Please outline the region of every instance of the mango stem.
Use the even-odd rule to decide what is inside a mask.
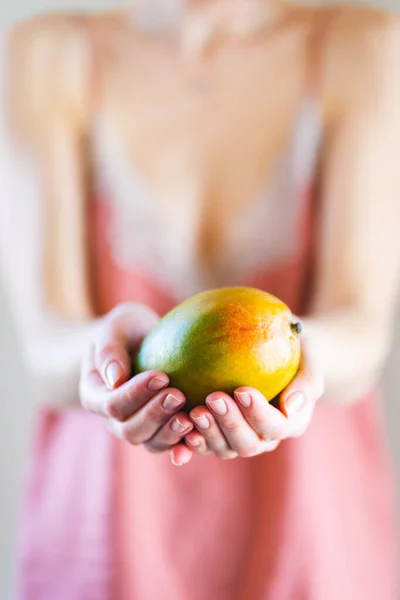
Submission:
[[[300,321],[295,321],[297,322],[292,322],[290,326],[293,332],[299,335],[302,331],[302,325]]]

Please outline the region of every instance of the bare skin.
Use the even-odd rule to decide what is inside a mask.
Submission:
[[[99,93],[102,109],[126,145],[133,162],[155,184],[178,203],[170,211],[183,209],[192,228],[190,238],[196,240],[198,264],[210,266],[215,286],[219,281],[217,258],[229,236],[230,226],[242,205],[251,198],[261,173],[253,168],[256,163],[267,174],[293,125],[300,101],[312,91],[324,123],[325,139],[321,178],[322,209],[315,297],[311,312],[303,318],[306,333],[301,370],[281,397],[280,411],[267,404],[256,390],[245,388],[236,391],[233,399],[216,391],[188,416],[180,410],[185,400],[179,391],[170,389],[165,374],[153,372],[130,379],[128,353],[154,325],[158,316],[137,305],[119,307],[87,331],[88,348],[80,380],[80,395],[83,406],[106,417],[114,434],[133,444],[143,444],[151,451],[171,450],[174,464],[187,463],[194,453],[213,453],[222,458],[247,457],[275,449],[282,439],[303,434],[325,387],[324,402],[356,403],[376,382],[389,349],[398,281],[400,245],[397,226],[400,209],[397,197],[400,179],[397,161],[400,143],[400,33],[398,19],[360,8],[304,8],[265,2],[256,5],[270,22],[265,31],[247,33],[237,51],[235,9],[210,11],[216,2],[199,7],[168,40],[138,30],[125,12],[91,18],[91,35],[87,38],[87,27],[75,28],[73,16],[51,18],[24,25],[15,34],[16,45],[45,30],[48,45],[65,42],[56,58],[65,68],[67,49],[76,56],[95,45],[100,66]],[[63,149],[63,168],[48,168],[47,191],[49,196],[61,189],[73,199],[86,192],[82,169],[88,159],[80,141],[88,128],[91,108],[88,98],[86,60],[74,62],[74,76],[57,79],[53,63],[43,70],[43,87],[52,81],[51,94],[69,101],[68,120],[57,112],[55,98],[50,98],[48,112],[36,115],[35,125],[42,133],[43,147],[57,135]],[[72,304],[86,306],[86,281],[83,270],[76,269],[68,275],[76,292]],[[214,229],[216,221],[205,218],[210,201],[219,215],[217,237]],[[12,283],[16,305],[21,305],[21,284]],[[190,192],[196,201],[183,205],[178,202]],[[54,151],[47,164],[60,165],[60,158]],[[51,242],[63,254],[63,239]],[[257,93],[252,93],[251,84],[258,81]],[[181,98],[180,110],[176,113],[176,97]],[[214,32],[211,36],[201,35],[202,30]]]

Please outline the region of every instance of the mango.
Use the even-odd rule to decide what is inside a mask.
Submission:
[[[180,304],[164,316],[144,340],[136,357],[135,366],[136,373],[152,369],[160,370],[169,376],[171,386],[180,389],[187,398],[186,410],[204,403],[206,396],[215,391],[222,391],[232,395],[236,388],[246,385],[258,389],[271,402],[290,382],[298,370],[300,359],[300,322],[294,318],[289,308],[275,296],[254,288],[236,287],[211,290],[198,294]]]

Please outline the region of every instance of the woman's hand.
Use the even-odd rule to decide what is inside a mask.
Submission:
[[[317,401],[323,393],[322,375],[308,343],[302,341],[302,358],[299,370],[295,378],[280,396],[280,411],[268,403],[259,391],[245,386],[236,390],[233,398],[221,392],[215,392],[206,399],[206,405],[197,407],[191,411],[190,416],[181,411],[187,400],[179,390],[168,387],[169,380],[166,374],[156,371],[141,373],[131,379],[131,355],[139,346],[142,340],[158,321],[158,316],[148,308],[137,304],[125,304],[119,306],[102,319],[83,360],[80,384],[80,397],[83,408],[101,415],[107,419],[109,429],[118,437],[134,445],[142,445],[151,452],[170,451],[173,464],[182,465],[190,461],[194,453],[202,454],[213,453],[221,458],[250,457],[275,449],[284,438],[301,436],[309,425]]]
[[[205,406],[198,406],[191,411],[190,416],[197,429],[186,435],[186,441],[189,447],[199,454],[213,453],[220,458],[227,459],[238,457],[251,457],[276,449],[282,440],[293,437],[299,437],[305,432],[311,420],[316,403],[323,394],[323,377],[315,357],[312,353],[309,342],[302,340],[302,358],[297,375],[279,397],[280,410],[268,403],[260,392],[250,387],[240,387],[234,393],[234,398],[222,392],[216,392],[208,396]]]
[[[157,371],[148,371],[131,378],[131,355],[139,346],[142,340],[158,321],[158,317],[153,311],[139,304],[124,304],[117,307],[101,320],[94,337],[87,350],[82,364],[80,384],[80,398],[82,406],[89,411],[99,414],[107,419],[109,428],[116,436],[134,445],[142,445],[152,452],[163,452],[175,446],[171,459],[177,464],[184,464],[192,458],[192,451],[184,444],[180,444],[183,437],[193,429],[193,424],[186,413],[180,412],[186,401],[185,397],[179,390],[168,387],[169,379],[165,374]]]

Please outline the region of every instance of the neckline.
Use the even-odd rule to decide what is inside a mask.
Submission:
[[[130,22],[138,28],[141,32],[164,34],[176,32],[181,27],[185,11],[185,0],[134,0],[131,6],[126,10]]]
[[[234,39],[242,39],[269,29],[279,20],[285,5],[279,0],[214,0],[201,2],[180,0],[135,0],[126,13],[131,24],[138,29],[139,34],[162,37],[175,38],[185,52],[198,52],[219,37]]]

